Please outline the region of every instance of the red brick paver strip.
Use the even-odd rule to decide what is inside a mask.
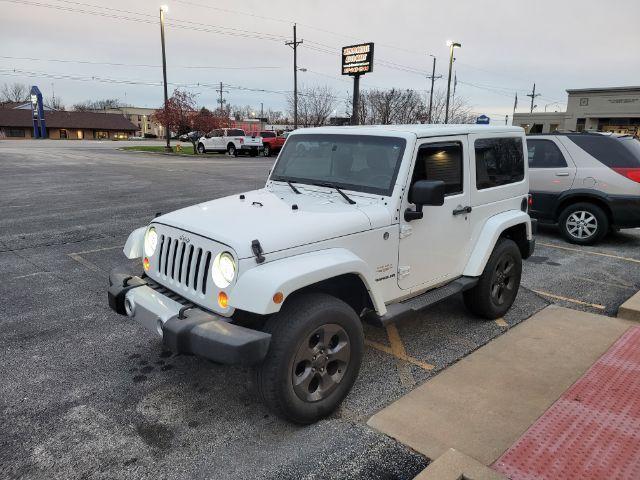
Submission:
[[[520,439],[493,464],[493,468],[513,480],[536,479],[640,479],[640,327],[633,327],[620,337],[608,351],[531,426]]]

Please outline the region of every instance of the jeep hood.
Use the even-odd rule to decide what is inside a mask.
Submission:
[[[305,189],[303,194],[296,194],[286,186],[286,189],[263,189],[244,193],[244,200],[238,195],[221,198],[185,208],[157,217],[153,222],[163,224],[197,234],[227,245],[234,249],[239,258],[252,257],[251,243],[255,239],[259,240],[265,254],[359,232],[390,223],[388,210],[367,198],[355,197],[357,205],[350,205],[336,192],[322,192]]]

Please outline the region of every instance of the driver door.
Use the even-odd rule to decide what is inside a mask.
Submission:
[[[428,139],[418,144],[409,180],[409,187],[405,191],[401,210],[398,273],[398,285],[402,290],[421,291],[461,276],[467,262],[471,246],[470,236],[471,230],[469,217],[474,213],[466,211],[470,204],[470,183],[468,141],[466,136],[452,136]],[[415,211],[415,205],[409,202],[411,187],[417,180],[441,180],[445,182],[446,190],[444,204],[440,206],[423,206],[423,219],[408,221],[404,220],[404,211],[408,208]]]

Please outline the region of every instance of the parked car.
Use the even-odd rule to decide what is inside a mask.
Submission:
[[[285,143],[286,137],[278,136],[275,132],[271,131],[261,131],[259,134],[262,138],[264,148],[263,151],[263,155],[266,157],[279,153]]]
[[[242,153],[246,153],[252,156],[256,156],[262,151],[263,147],[262,139],[254,133],[251,135],[246,135],[243,129],[216,129],[210,133],[201,137],[198,143],[197,151],[202,154],[210,151],[225,152],[232,156],[236,156]]]
[[[348,394],[358,374],[364,351],[363,320],[382,326],[462,292],[467,308],[480,318],[495,319],[504,315],[513,303],[519,288],[523,260],[534,252],[534,225],[527,212],[529,183],[524,131],[518,127],[416,125],[353,128],[329,127],[296,130],[289,137],[263,188],[203,203],[165,214],[131,233],[123,249],[126,258],[142,260],[143,272],[138,276],[113,271],[110,276],[109,304],[117,313],[129,316],[163,338],[166,348],[223,363],[253,365],[259,396],[273,412],[295,423],[311,423],[332,413]]]
[[[598,242],[612,229],[640,227],[640,142],[632,137],[595,133],[569,133],[565,134],[532,135],[527,138],[531,185],[531,215],[542,222],[557,223],[565,239],[572,243],[588,245]]]

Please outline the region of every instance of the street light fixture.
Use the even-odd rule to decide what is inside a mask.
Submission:
[[[160,8],[160,17],[161,39],[162,52],[163,74],[164,96],[164,108],[166,113],[168,106],[168,98],[167,75],[166,63],[165,40],[164,26],[165,20],[165,15],[168,11],[168,6],[163,4]],[[172,151],[170,144],[170,132],[169,127],[168,122],[165,126],[165,130],[166,142],[165,151],[170,152]]]
[[[461,48],[461,43],[456,42],[449,40],[446,45],[450,47],[449,69],[448,74],[447,95],[446,100],[445,119],[444,123],[446,124],[448,123],[449,115],[450,90],[451,84],[452,69],[454,57],[453,58],[455,48]]]

